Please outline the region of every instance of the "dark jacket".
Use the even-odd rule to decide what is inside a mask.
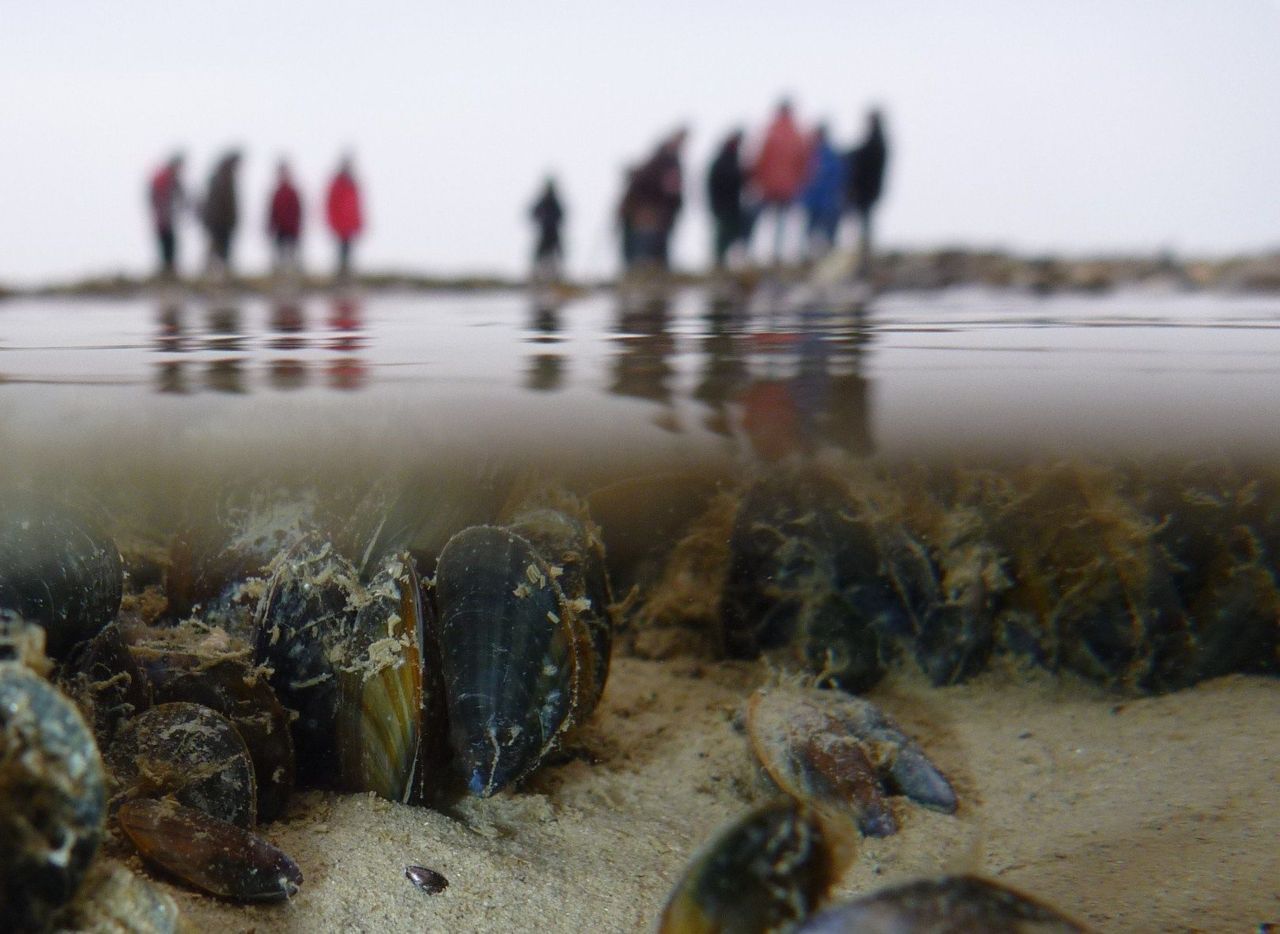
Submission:
[[[735,135],[724,143],[710,166],[707,182],[708,197],[712,214],[721,221],[731,221],[740,217],[742,213],[742,194],[744,175],[740,160],[739,146],[740,138]]]
[[[887,145],[879,121],[874,121],[865,140],[848,154],[847,187],[846,206],[861,213],[868,213],[881,196],[884,175],[887,158]]]
[[[239,158],[237,155],[228,155],[219,162],[210,180],[206,197],[202,211],[202,216],[206,229],[212,232],[230,232],[237,226],[238,212],[235,179]]]
[[[533,206],[531,210],[531,217],[544,235],[548,232],[553,231],[558,232],[562,222],[564,214],[563,210],[554,188],[548,185],[543,194]]]

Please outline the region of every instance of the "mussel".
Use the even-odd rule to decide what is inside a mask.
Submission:
[[[0,918],[17,930],[44,929],[58,910],[72,900],[101,841],[106,810],[105,777],[100,757],[90,730],[73,703],[48,682],[17,659],[16,644],[27,639],[25,628],[12,616],[0,621],[0,802]]]
[[[236,825],[171,801],[136,799],[123,804],[117,815],[120,826],[146,860],[186,882],[212,894],[233,900],[262,902],[284,900],[296,893],[303,880],[301,871],[291,858],[259,836]]]
[[[39,496],[11,494],[0,498],[0,609],[9,609],[47,630],[46,648],[52,658],[64,659],[74,645],[87,639],[115,618],[121,603],[123,583],[122,561],[116,545],[91,517]]]
[[[746,724],[752,751],[767,775],[783,792],[809,802],[825,814],[845,814],[868,836],[886,836],[897,832],[897,821],[885,798],[888,794],[901,793],[920,804],[947,814],[956,811],[957,798],[949,782],[912,739],[870,702],[833,690],[807,690],[781,686],[757,691],[748,702]]]
[[[131,799],[172,797],[175,801],[250,830],[256,824],[256,784],[252,760],[242,737],[230,721],[206,706],[182,702],[157,705],[126,724],[105,756],[118,789],[111,800],[112,812]]]
[[[749,812],[716,835],[693,859],[670,895],[656,928],[662,934],[707,934],[730,931],[745,934],[791,929],[815,910],[847,865],[853,852],[839,830],[823,824],[812,809],[791,799],[782,799]]]
[[[528,539],[507,528],[475,525],[452,536],[439,556],[435,578],[441,657],[450,726],[451,746],[460,763],[468,790],[473,794],[486,797],[518,781],[535,769],[566,731],[588,713],[599,693],[595,644],[583,618],[585,608],[568,600],[557,579],[564,574],[563,566],[553,566]]]
[[[927,931],[931,934],[968,934],[980,931],[989,934],[1083,934],[1087,929],[1045,904],[995,882],[971,875],[957,875],[914,881],[882,889],[849,902],[826,909],[810,918],[799,930],[803,934],[892,934]]]

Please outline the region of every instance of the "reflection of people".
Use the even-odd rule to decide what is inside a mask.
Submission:
[[[872,110],[868,116],[867,133],[862,143],[848,153],[846,204],[858,219],[860,231],[859,262],[859,274],[864,277],[869,275],[873,248],[871,214],[881,195],[888,154],[880,110]]]
[[[274,242],[277,269],[295,268],[297,264],[297,254],[302,222],[302,208],[300,196],[292,181],[288,164],[282,160],[278,167],[276,187],[271,198],[268,220],[268,232]]]
[[[185,202],[181,178],[184,156],[176,153],[154,173],[149,184],[149,201],[152,220],[160,254],[162,276],[171,277],[175,274],[177,253],[176,222]]]
[[[338,242],[337,277],[345,279],[350,273],[352,243],[363,227],[363,220],[360,194],[353,175],[350,157],[344,157],[329,187],[326,206],[328,223]]]
[[[230,151],[220,160],[211,176],[201,212],[201,216],[209,238],[210,250],[210,270],[223,274],[230,274],[232,240],[238,221],[238,208],[236,188],[236,174],[241,157],[238,151]]]
[[[752,172],[752,183],[764,209],[772,211],[775,216],[774,262],[780,262],[786,222],[790,208],[799,194],[808,173],[809,146],[794,120],[790,102],[784,99],[779,105],[756,157]]]
[[[842,211],[845,192],[845,162],[830,143],[825,125],[820,125],[815,131],[811,148],[808,179],[801,197],[807,218],[807,232],[810,255],[816,259],[834,245]]]
[[[563,250],[561,238],[561,227],[564,217],[564,211],[557,192],[554,179],[548,176],[541,195],[531,209],[530,214],[537,227],[538,235],[534,253],[534,261],[535,273],[544,272],[548,278],[555,278],[558,272]]]
[[[709,169],[707,182],[709,204],[715,223],[714,255],[716,268],[724,268],[730,250],[746,238],[746,225],[742,201],[743,189],[743,173],[741,163],[740,150],[743,133],[736,129],[722,144]]]

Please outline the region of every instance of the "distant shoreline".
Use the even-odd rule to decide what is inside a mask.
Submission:
[[[1215,259],[1182,259],[1166,255],[1085,257],[1025,256],[990,250],[943,249],[924,251],[890,251],[878,256],[872,278],[875,291],[936,290],[962,286],[977,286],[1028,291],[1036,294],[1105,292],[1122,287],[1151,287],[1187,291],[1215,290],[1244,293],[1280,293],[1280,252]],[[132,297],[172,288],[201,292],[272,294],[283,289],[307,292],[329,291],[338,288],[357,288],[368,291],[440,292],[445,291],[517,291],[533,285],[529,279],[491,274],[442,275],[402,271],[376,271],[357,275],[347,282],[337,282],[327,276],[311,275],[283,282],[267,274],[241,276],[219,284],[195,277],[172,280],[123,274],[101,275],[24,287],[0,285],[0,300],[37,297]],[[809,271],[802,265],[782,268],[757,267],[733,274],[675,271],[669,279],[675,285],[705,285],[731,278],[749,282],[768,276],[803,280]],[[604,278],[562,283],[569,291],[614,288],[620,280]]]

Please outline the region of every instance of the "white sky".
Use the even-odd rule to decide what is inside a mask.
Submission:
[[[782,93],[792,96],[802,121],[826,119],[844,144],[852,142],[871,103],[885,107],[892,155],[880,226],[883,242],[906,247],[969,244],[1027,251],[1172,250],[1193,254],[1280,248],[1280,4],[1273,0],[975,0],[971,2],[715,0],[474,4],[407,2],[324,3],[0,2],[0,283],[116,271],[143,272],[155,263],[142,194],[150,169],[175,146],[188,152],[187,187],[202,190],[212,161],[229,144],[245,148],[237,261],[251,270],[267,261],[263,214],[276,160],[291,157],[309,209],[307,262],[327,269],[332,248],[319,223],[318,200],[341,150],[354,149],[371,225],[357,255],[363,268],[522,272],[533,238],[525,213],[546,170],[558,173],[569,212],[569,267],[577,273],[609,271],[616,252],[608,227],[624,169],[680,121],[693,128],[685,160],[689,207],[677,231],[676,254],[683,264],[705,263],[710,245],[703,195],[706,163],[724,133],[736,123],[757,129]],[[181,247],[184,267],[203,257],[203,240],[192,226]]]

